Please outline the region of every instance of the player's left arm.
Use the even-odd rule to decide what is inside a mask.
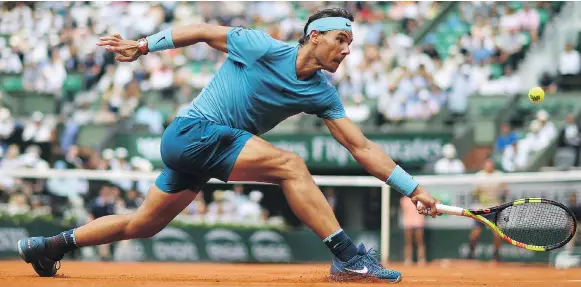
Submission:
[[[346,117],[333,120],[325,119],[324,122],[335,139],[345,147],[352,155],[359,164],[371,174],[381,180],[386,181],[389,175],[393,172],[396,167],[396,163],[376,144],[365,137],[359,127],[354,124],[349,118]]]
[[[385,182],[396,169],[397,165],[390,156],[389,156],[375,143],[366,138],[360,129],[348,117],[344,117],[336,119],[323,119],[334,138],[344,146],[352,155],[359,164],[372,175]],[[431,207],[433,212],[431,215],[435,217],[435,199],[430,195],[419,185],[418,185],[410,196],[415,205],[418,200],[426,206]]]

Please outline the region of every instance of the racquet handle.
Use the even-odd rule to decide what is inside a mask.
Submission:
[[[452,206],[441,204],[436,204],[436,208],[438,213],[461,216],[463,215],[463,211],[464,209],[460,207]],[[425,207],[422,203],[418,201],[417,206],[418,208]],[[430,214],[430,209],[428,206],[426,209],[426,214]]]

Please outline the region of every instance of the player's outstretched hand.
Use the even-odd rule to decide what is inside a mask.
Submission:
[[[415,191],[411,194],[410,198],[417,207],[419,213],[425,215],[429,215],[435,218],[436,216],[441,214],[437,212],[436,204],[437,200],[428,193],[420,186],[418,186]],[[418,206],[418,202],[422,203]]]
[[[97,45],[104,47],[108,51],[113,52],[118,54],[115,59],[121,62],[131,62],[136,60],[142,55],[138,48],[138,42],[136,41],[123,39],[119,34],[113,34],[115,35],[101,37]]]

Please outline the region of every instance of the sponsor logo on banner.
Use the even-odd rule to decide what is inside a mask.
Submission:
[[[299,154],[309,166],[314,165],[323,168],[355,168],[359,166],[350,153],[330,135],[319,134],[317,135],[305,135],[301,136],[291,135],[267,135],[263,137],[277,147]],[[389,154],[393,155],[394,160],[402,162],[406,164],[413,164],[417,166],[441,157],[441,148],[451,138],[451,134],[446,133],[434,135],[416,134],[406,134],[392,136],[388,137],[383,135],[370,135],[369,137],[385,151]]]
[[[441,139],[424,139],[418,138],[414,139],[398,140],[382,139],[378,138],[373,141],[389,154],[394,156],[394,160],[407,162],[420,161],[424,162],[433,160],[440,157],[440,151],[442,146],[445,142]],[[312,160],[316,162],[323,162],[340,166],[353,165],[357,163],[350,153],[339,143],[334,138],[327,136],[316,136],[311,139]]]
[[[18,240],[23,239],[29,237],[28,231],[24,228],[20,227],[0,227],[0,252],[4,252],[8,251],[12,252],[16,252],[16,244]]]
[[[290,262],[292,259],[292,253],[290,248],[286,242],[283,236],[273,231],[266,231],[256,231],[249,239],[251,246],[252,255],[260,262]]]
[[[167,227],[152,238],[153,242],[153,251],[155,258],[159,260],[182,261],[195,261],[199,260],[199,256],[197,248],[194,241],[188,233],[180,229],[172,227]]]
[[[224,229],[213,229],[205,235],[206,247],[206,251],[210,259],[216,261],[248,261],[248,248],[242,241],[242,237],[232,230]]]

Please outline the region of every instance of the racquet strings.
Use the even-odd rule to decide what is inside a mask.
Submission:
[[[505,235],[517,241],[528,245],[545,246],[559,246],[564,245],[574,229],[575,221],[567,211],[561,207],[548,203],[525,203],[518,205],[510,206],[498,213],[495,219],[495,223]]]

